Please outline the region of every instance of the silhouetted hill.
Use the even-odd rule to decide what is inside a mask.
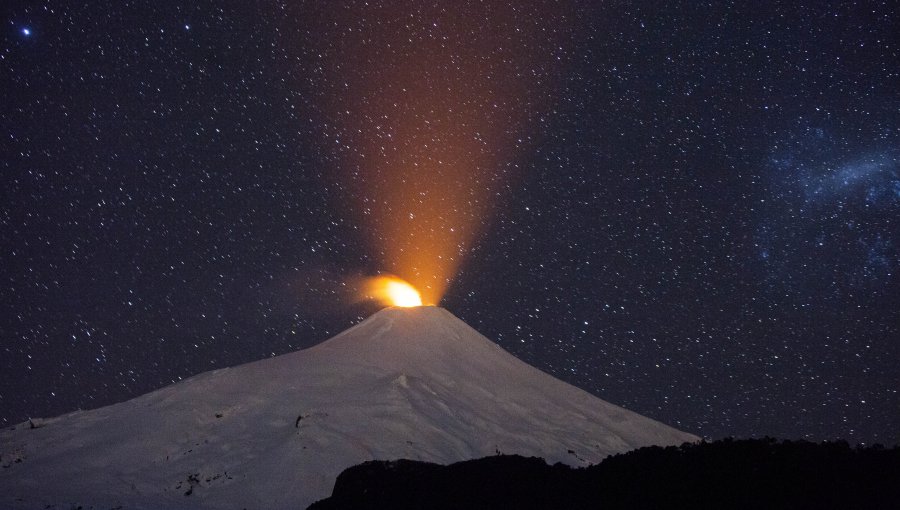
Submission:
[[[347,469],[337,478],[332,497],[313,504],[311,510],[387,508],[400,509],[535,509],[558,508],[636,509],[646,508],[691,509],[900,509],[900,448],[852,448],[845,442],[812,443],[803,441],[778,441],[768,438],[749,440],[723,440],[710,443],[685,444],[680,447],[648,447],[610,457],[599,464],[585,468],[572,468],[563,464],[547,465],[542,459],[517,456],[494,456],[442,466],[418,461],[372,461]]]

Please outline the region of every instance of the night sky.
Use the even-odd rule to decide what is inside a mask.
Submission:
[[[0,210],[0,423],[7,424],[120,402],[195,374],[309,347],[364,319],[381,305],[357,300],[354,281],[383,272],[398,274],[472,326],[528,363],[616,404],[707,438],[760,436],[900,444],[900,20],[895,2],[718,2],[501,2],[217,2],[23,1],[3,2],[0,53],[2,199]]]

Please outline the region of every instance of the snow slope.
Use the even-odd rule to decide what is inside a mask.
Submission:
[[[330,494],[335,478],[343,469],[367,460],[405,458],[445,463],[501,453],[534,456],[578,466],[601,461],[605,456],[652,444],[669,446],[698,438],[613,405],[525,364],[443,309],[435,307],[386,308],[352,328],[312,348],[227,369],[208,372],[123,403],[44,420],[34,429],[27,423],[0,432],[0,508],[69,508],[73,505],[97,508],[302,508]]]

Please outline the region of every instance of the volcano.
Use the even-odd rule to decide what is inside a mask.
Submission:
[[[694,441],[698,438],[604,401],[518,360],[441,307],[387,308],[315,347],[231,368],[207,372],[122,403],[44,420],[33,420],[0,432],[0,507],[7,508],[228,508],[301,508],[330,495],[336,476],[344,469],[368,460],[401,458],[446,463],[504,453],[543,457],[549,462],[581,466],[599,462],[608,455],[650,445],[673,445]]]

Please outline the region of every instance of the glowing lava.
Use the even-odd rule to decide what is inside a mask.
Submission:
[[[379,276],[367,280],[365,286],[365,291],[366,297],[373,299],[391,306],[406,307],[414,307],[423,305],[422,299],[419,292],[409,283],[399,278],[392,276]]]

